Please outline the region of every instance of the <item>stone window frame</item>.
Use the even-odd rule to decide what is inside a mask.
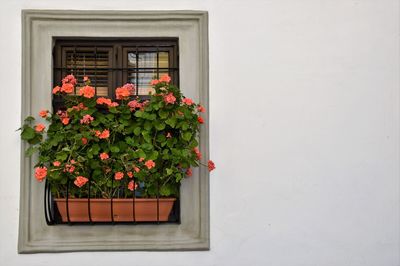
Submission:
[[[208,109],[208,13],[204,11],[102,11],[50,10],[22,10],[22,119],[29,115],[37,116],[39,109],[44,108],[51,110],[52,64],[52,47],[54,37],[80,37],[179,37],[180,86],[184,94],[203,104],[207,111],[204,116],[207,122],[209,116]],[[21,142],[21,181],[18,253],[89,251],[111,251],[146,250],[150,251],[209,250],[210,246],[209,215],[209,173],[205,167],[196,168],[192,176],[183,182],[181,188],[181,223],[156,225],[141,224],[135,225],[65,225],[47,226],[44,217],[43,202],[44,184],[36,181],[33,176],[33,166],[36,159],[23,156],[27,145]],[[200,136],[200,146],[205,162],[209,157],[209,133],[208,122],[201,127]]]

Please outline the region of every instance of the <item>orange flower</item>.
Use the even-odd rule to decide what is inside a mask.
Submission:
[[[122,172],[116,172],[114,176],[115,180],[120,180],[124,177],[124,173]]]
[[[46,127],[42,124],[37,124],[35,127],[35,131],[38,132],[43,132],[43,131],[45,128]]]
[[[85,139],[84,136],[81,140],[83,145],[86,145],[88,141],[86,137]]]
[[[80,188],[86,184],[89,180],[88,178],[81,176],[77,176],[74,182],[74,184]]]
[[[132,181],[131,180],[128,184],[128,188],[130,191],[134,191],[138,186],[137,184]]]
[[[106,160],[110,157],[109,156],[108,154],[103,152],[104,153],[102,153],[99,155],[101,159],[102,160]]]
[[[134,175],[133,174],[130,170],[128,173],[127,171],[127,174],[129,178],[133,178]]]
[[[145,162],[145,166],[149,169],[153,169],[151,168],[155,167],[155,162],[153,160],[149,160]]]
[[[101,139],[105,139],[109,137],[109,130],[105,129],[107,130],[105,130],[102,132],[101,133],[98,137]]]
[[[47,168],[45,167],[36,167],[35,170],[35,178],[40,182],[42,182],[45,178],[47,175]]]
[[[202,155],[198,148],[196,147],[194,148],[193,149],[193,150],[196,155],[198,160],[201,160],[202,156]]]
[[[189,98],[185,98],[181,100],[183,101],[182,102],[185,104],[190,106],[190,105],[194,104],[193,100]]]
[[[204,113],[205,112],[205,108],[201,105],[198,105],[197,109],[199,112]]]
[[[116,94],[116,99],[120,100],[124,99],[128,97],[134,93],[134,88],[133,84],[130,84],[128,83],[123,86],[119,88],[117,88],[115,92]]]
[[[192,177],[192,169],[190,168],[189,167],[186,171],[186,175],[190,177],[191,175]]]
[[[65,167],[64,172],[66,172],[73,173],[75,169],[75,166],[74,166],[70,164],[66,164]]]
[[[64,84],[68,83],[73,85],[74,87],[77,83],[77,81],[75,77],[73,77],[75,76],[71,74],[69,75],[68,75],[65,77],[64,78],[62,81],[63,85]]]
[[[39,112],[39,116],[43,117],[41,118],[46,118],[48,113],[50,112],[47,110],[42,110]]]
[[[165,74],[161,76],[159,80],[160,82],[164,82],[169,83],[171,81],[171,77],[169,75]]]
[[[204,119],[203,118],[199,116],[198,118],[198,122],[201,124],[205,123],[204,122]]]
[[[69,124],[70,118],[69,117],[65,117],[61,119],[62,124],[67,125]]]
[[[56,94],[61,91],[61,88],[58,86],[57,86],[53,88],[52,93],[55,94]]]
[[[82,119],[80,121],[81,124],[89,124],[95,119],[90,115],[84,115]]]
[[[110,106],[112,104],[112,100],[104,97],[99,97],[96,102],[96,103],[100,105],[103,104]]]
[[[54,161],[53,164],[53,166],[58,167],[62,164],[58,161]]]
[[[208,162],[208,168],[209,172],[210,172],[216,168],[214,162],[210,160]]]
[[[134,171],[137,173],[141,171],[140,170],[138,167],[134,167]]]
[[[174,93],[169,93],[168,95],[164,96],[164,101],[168,104],[174,104],[176,100],[176,99],[173,94]]]
[[[87,85],[83,87],[79,90],[79,95],[82,96],[82,95],[86,98],[91,98],[95,96],[95,89],[92,87]]]
[[[135,110],[136,108],[140,108],[142,107],[142,103],[141,105],[138,101],[135,100],[130,101],[127,105],[131,108],[130,109],[131,111]]]
[[[150,83],[151,86],[157,85],[159,82],[159,80],[155,79],[153,80],[151,80]]]
[[[70,83],[64,83],[61,88],[60,91],[65,93],[70,94],[74,92],[74,85]]]

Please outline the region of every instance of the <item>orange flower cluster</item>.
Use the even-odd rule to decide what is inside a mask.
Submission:
[[[55,94],[60,93],[58,92],[70,94],[74,92],[74,88],[77,83],[77,82],[74,76],[71,74],[72,75],[67,75],[62,81],[62,85],[61,87],[57,86],[53,88],[52,92]]]
[[[150,85],[152,86],[157,85],[157,84],[162,82],[169,83],[171,81],[171,77],[167,74],[163,74],[165,75],[161,75],[161,76],[158,80],[156,79],[150,81]]]
[[[181,100],[183,101],[182,102],[185,104],[190,106],[190,105],[194,104],[193,100],[189,98],[185,98]]]
[[[210,172],[216,168],[214,162],[210,160],[208,162],[208,169]]]
[[[115,107],[119,105],[117,102],[112,102],[112,100],[104,97],[99,97],[96,101],[97,104],[101,105],[103,104],[108,106],[109,107]]]
[[[176,100],[176,99],[172,92],[164,96],[164,101],[168,104],[174,104]]]
[[[202,156],[202,155],[198,148],[196,147],[194,148],[193,149],[193,150],[196,155],[198,160],[201,160]]]
[[[120,180],[124,177],[124,173],[122,172],[116,172],[114,176],[115,181],[116,180]]]
[[[35,131],[41,133],[39,132],[43,132],[45,128],[45,125],[44,125],[40,123],[35,126]]]
[[[42,182],[45,178],[47,175],[47,168],[45,167],[36,167],[35,170],[35,178],[40,182]]]
[[[130,191],[134,191],[138,186],[137,184],[132,181],[131,180],[128,184],[128,188]]]
[[[87,85],[83,87],[79,90],[79,95],[82,96],[82,95],[86,98],[93,98],[95,95],[95,88],[92,87]]]
[[[43,118],[46,118],[49,112],[48,110],[42,110],[39,112],[39,116]]]
[[[67,125],[68,125],[70,121],[70,117],[69,119],[67,112],[59,110],[57,113],[58,116],[60,117],[62,124]]]
[[[155,162],[153,160],[149,160],[145,162],[145,165],[149,170],[153,168],[154,166],[155,168]]]
[[[133,84],[128,83],[120,87],[115,90],[116,95],[116,99],[121,100],[125,99],[129,97],[134,94],[135,90],[135,88]]]
[[[109,133],[110,133],[108,129],[105,129],[105,130],[101,132],[102,131],[96,130],[95,132],[95,136],[101,139],[105,139],[109,137]]]
[[[88,178],[81,176],[77,176],[74,182],[74,184],[80,188],[86,184],[89,180]]]
[[[109,156],[108,154],[103,152],[103,154],[102,152],[99,156],[101,160],[106,160],[110,157]]]

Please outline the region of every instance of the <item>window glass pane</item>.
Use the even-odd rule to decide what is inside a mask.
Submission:
[[[155,52],[148,52],[144,53],[139,53],[139,68],[157,68],[157,53]]]
[[[169,66],[169,53],[167,52],[160,52],[159,55],[159,68],[168,68]]]

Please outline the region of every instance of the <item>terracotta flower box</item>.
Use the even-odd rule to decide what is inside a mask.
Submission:
[[[159,198],[159,216],[157,220],[157,198],[136,198],[134,208],[133,207],[133,199],[123,198],[125,199],[113,199],[113,214],[114,222],[131,222],[135,221],[140,222],[168,221],[169,215],[176,200],[175,198]],[[90,199],[90,214],[92,222],[112,222],[111,213],[111,199]],[[89,222],[88,198],[84,199],[85,198],[78,199],[68,199],[69,222]],[[66,198],[56,198],[55,201],[63,222],[68,222],[66,203]],[[133,208],[135,211],[135,216],[133,216]]]

